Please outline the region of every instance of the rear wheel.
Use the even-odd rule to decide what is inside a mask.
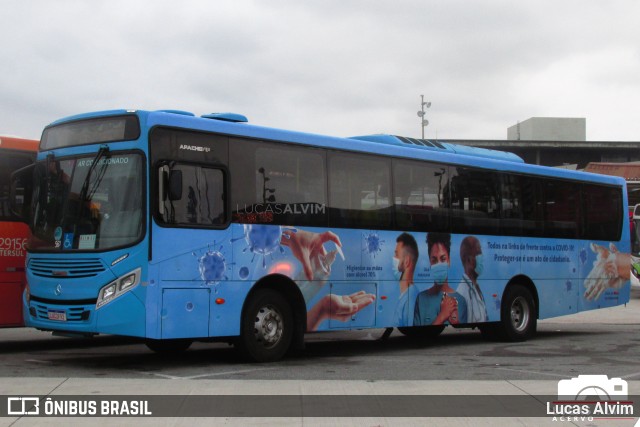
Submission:
[[[445,328],[445,325],[437,325],[435,326],[426,326],[404,327],[399,327],[398,330],[403,334],[408,337],[419,339],[423,339],[434,338],[440,335]]]
[[[525,341],[532,337],[535,334],[537,326],[537,319],[535,301],[529,289],[519,284],[515,284],[507,288],[503,297],[500,322],[481,327],[482,335],[491,338],[496,338],[512,342]]]
[[[282,294],[270,289],[260,289],[253,294],[248,301],[242,316],[241,333],[236,345],[241,354],[248,360],[259,362],[271,362],[281,359],[290,347],[292,340],[294,327],[292,310],[290,305]]]

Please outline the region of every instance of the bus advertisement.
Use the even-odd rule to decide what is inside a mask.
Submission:
[[[18,169],[28,166],[34,162],[38,145],[38,141],[12,137],[0,136],[0,327],[14,327],[23,325],[22,298],[25,285],[25,268],[26,246],[28,231],[27,225],[21,222],[19,218],[11,212],[10,201],[11,174]]]
[[[28,285],[24,297],[26,324],[62,334],[113,334],[141,337],[153,351],[185,351],[194,340],[233,342],[248,360],[274,361],[303,346],[305,332],[395,327],[405,334],[426,340],[439,334],[446,326],[478,328],[486,337],[522,342],[535,334],[537,320],[626,303],[629,299],[629,231],[625,182],[621,178],[529,165],[513,154],[421,139],[384,135],[339,138],[254,126],[239,114],[221,113],[200,116],[172,110],[154,112],[119,110],[73,116],[53,123],[43,131],[37,163],[28,174],[33,179],[27,269]]]

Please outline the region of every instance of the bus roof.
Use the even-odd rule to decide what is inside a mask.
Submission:
[[[351,137],[351,139],[355,139],[381,143],[427,150],[442,151],[457,154],[461,154],[514,162],[524,163],[524,160],[515,154],[508,152],[455,144],[442,142],[435,140],[417,139],[417,138],[380,134],[374,135]]]
[[[488,168],[498,171],[506,171],[584,181],[591,181],[614,185],[624,185],[624,179],[617,177],[530,164],[525,163],[519,156],[506,152],[428,140],[424,140],[383,134],[345,138],[260,126],[247,123],[246,117],[235,113],[212,113],[199,117],[192,113],[180,110],[160,110],[154,111],[122,109],[85,113],[57,120],[48,126],[53,126],[72,121],[117,115],[134,114],[138,115],[142,125],[151,128],[155,126],[169,126],[255,139],[280,141],[324,148],[329,148],[438,162],[464,166]]]
[[[0,148],[5,149],[20,150],[34,152],[38,150],[39,141],[15,137],[0,136]]]

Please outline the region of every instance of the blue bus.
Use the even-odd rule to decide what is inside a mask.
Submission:
[[[160,352],[185,351],[194,340],[233,342],[246,358],[261,362],[279,360],[290,350],[302,349],[307,332],[372,328],[398,328],[403,334],[427,340],[436,336],[447,326],[478,328],[486,337],[523,342],[535,333],[537,320],[626,303],[629,299],[629,225],[624,219],[628,208],[624,179],[529,165],[513,154],[435,141],[390,135],[337,138],[250,125],[244,116],[230,112],[198,116],[177,110],[151,111],[117,110],[78,115],[57,121],[43,129],[36,165],[15,179],[32,180],[28,218],[33,236],[28,242],[27,285],[23,298],[25,323],[32,327],[61,334],[113,334],[143,338],[150,349]]]

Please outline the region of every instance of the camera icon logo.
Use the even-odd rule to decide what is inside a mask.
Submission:
[[[628,382],[620,378],[610,378],[606,375],[580,375],[577,377],[558,381],[558,398],[561,400],[572,400],[577,401],[594,400],[605,401],[617,399],[627,399],[628,395]]]
[[[40,401],[39,397],[9,397],[7,401],[8,403],[7,415],[11,416],[14,415],[18,415],[22,416],[27,415],[39,415],[40,411],[39,404],[40,406]]]

